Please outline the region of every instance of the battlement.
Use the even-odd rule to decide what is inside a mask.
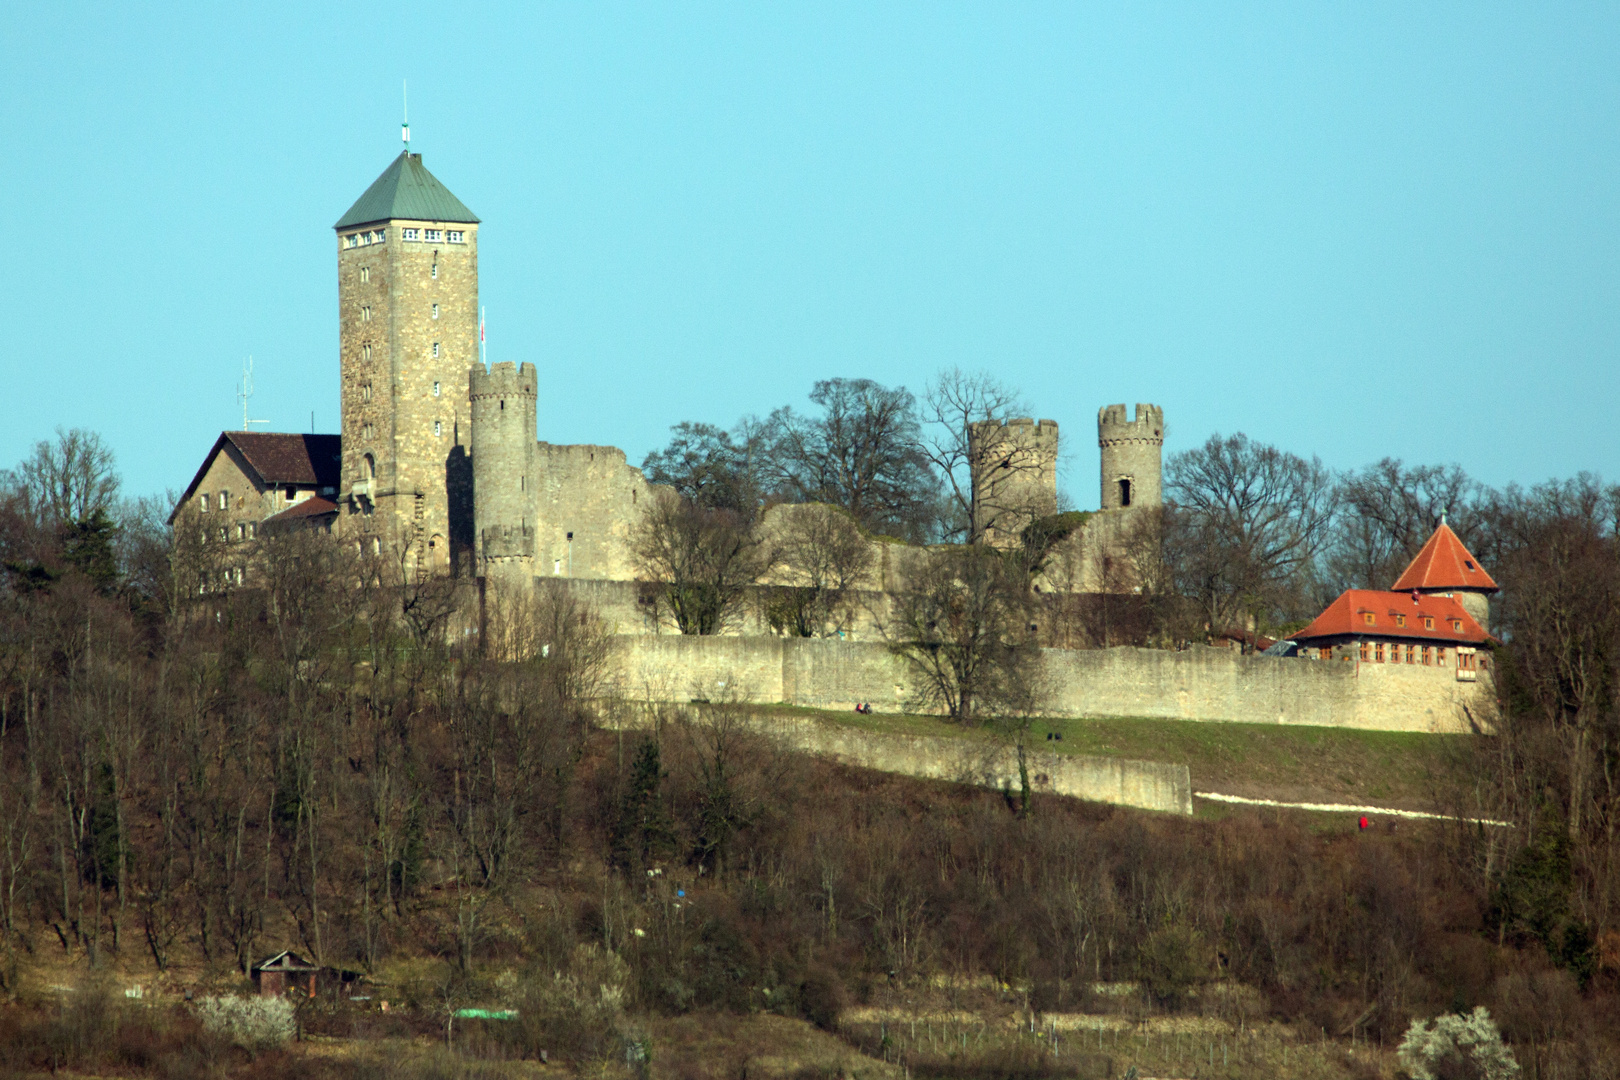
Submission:
[[[1163,444],[1163,408],[1152,404],[1137,403],[1135,409],[1135,420],[1130,419],[1126,404],[1115,404],[1100,408],[1098,414],[1099,444],[1105,446],[1107,441],[1120,439],[1147,440]]]
[[[971,433],[978,437],[993,434],[1002,429],[1014,429],[1004,433],[1017,437],[1056,438],[1058,433],[1058,423],[1050,419],[1035,419],[1024,417],[973,422],[970,426]]]
[[[520,525],[494,525],[483,528],[479,533],[482,557],[486,559],[509,558],[532,558],[535,550],[535,534],[532,527],[525,523]]]
[[[474,365],[469,372],[470,397],[475,399],[506,396],[526,396],[533,397],[537,395],[537,370],[534,364],[525,362],[520,366],[510,361],[495,363],[486,373],[482,365]]]

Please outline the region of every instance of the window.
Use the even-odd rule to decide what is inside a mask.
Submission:
[[[386,230],[377,230],[371,233],[372,241],[375,243],[382,243],[386,242]]]
[[[1426,645],[1423,649],[1422,663],[1426,666],[1433,666],[1435,648]]]
[[[430,271],[430,277],[435,280],[438,278],[438,267],[436,262],[431,264]]]
[[[439,358],[441,354],[440,343],[435,341],[432,345],[432,356],[435,358]]]
[[[1122,478],[1118,482],[1119,495],[1121,507],[1127,507],[1131,506],[1132,490],[1131,479]]]
[[[1462,630],[1462,620],[1454,619],[1450,621],[1453,632],[1460,633]]]
[[[455,243],[464,243],[464,232],[461,230],[449,230],[447,234],[448,242]]]
[[[1404,614],[1397,614],[1395,617],[1395,622],[1398,627],[1404,627],[1406,624],[1406,618]]]
[[[439,397],[441,393],[441,385],[439,381],[434,381],[432,387],[432,395],[435,397]]]
[[[1363,620],[1366,625],[1375,625],[1375,615],[1371,612],[1363,612]]]
[[[362,345],[362,358],[367,361],[371,360],[372,356],[372,346],[369,342]]]
[[[203,513],[207,513],[210,509],[210,497],[206,493],[200,496],[200,511]]]
[[[1377,643],[1375,646],[1375,662],[1380,663],[1385,662],[1385,647],[1383,643]]]
[[[373,537],[372,542],[372,555],[380,555],[380,538]]]
[[[360,268],[360,281],[363,283],[368,283],[370,266],[364,266]]]
[[[350,234],[344,237],[344,246],[347,248],[352,248],[358,245],[358,237],[354,234]]]
[[[1466,568],[1471,571],[1475,569],[1474,561],[1468,560],[1464,560]]]
[[[402,228],[401,236],[403,241],[415,241],[419,239],[419,229],[412,227]]]
[[[248,525],[248,539],[256,539],[257,534],[256,523],[251,521]]]
[[[228,541],[228,532],[227,527],[222,526],[217,529],[218,539],[222,542]]]
[[[443,240],[442,230],[436,229],[426,229],[424,232],[424,239],[429,242],[439,242]]]
[[[361,313],[360,317],[362,322],[370,322],[372,315],[372,310],[370,306],[363,306],[361,309]]]
[[[435,437],[442,437],[442,421],[434,421],[434,433]]]
[[[1434,630],[1434,621],[1433,617],[1423,617],[1423,625],[1426,630]]]
[[[236,527],[236,537],[238,541],[245,540],[246,538],[246,527],[244,523],[238,523]]]
[[[1360,659],[1365,662],[1370,662],[1371,658],[1371,644],[1367,642],[1362,642],[1360,646]]]
[[[225,512],[229,507],[229,495],[228,491],[223,490],[218,493],[218,509]]]
[[[435,303],[431,305],[431,318],[435,320],[439,318],[439,305]]]
[[[361,393],[362,401],[369,402],[372,398],[372,387],[370,383],[366,383],[361,388]]]

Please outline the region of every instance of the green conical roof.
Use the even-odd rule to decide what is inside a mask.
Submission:
[[[422,165],[421,154],[401,153],[333,227],[340,230],[349,226],[395,219],[405,219],[439,222],[478,223],[479,219]]]

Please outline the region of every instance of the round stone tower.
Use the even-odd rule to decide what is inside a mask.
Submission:
[[[535,481],[537,374],[534,364],[501,362],[486,372],[480,364],[469,372],[474,521],[478,574],[485,576],[524,578],[532,576],[536,525]]]
[[[1059,435],[1057,422],[1048,419],[1014,418],[970,423],[967,434],[971,489],[971,540],[999,544],[1018,542],[1023,529],[1033,520],[1056,513],[1056,469]]]
[[[1098,416],[1098,435],[1101,454],[1101,492],[1100,505],[1103,510],[1159,506],[1162,502],[1161,485],[1162,451],[1164,426],[1162,409],[1157,405],[1137,403],[1134,420],[1129,419],[1125,404],[1110,405],[1100,409]]]

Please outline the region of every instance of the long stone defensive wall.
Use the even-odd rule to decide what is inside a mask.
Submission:
[[[1043,650],[1050,689],[1045,714],[1068,717],[1143,717],[1187,720],[1289,724],[1423,732],[1463,732],[1488,726],[1489,678],[1483,671],[1478,682],[1458,682],[1452,668],[1244,655],[1209,647],[1170,651],[1126,647],[1103,650]],[[864,701],[881,711],[915,711],[917,696],[906,664],[878,643],[822,639],[628,634],[620,637],[622,693],[636,700],[677,702],[723,697],[760,703],[778,703],[842,710]]]
[[[997,790],[1018,792],[1020,785],[1016,746],[985,738],[949,738],[877,733],[815,720],[793,717],[753,717],[749,726],[787,748],[830,758],[861,767],[908,776],[978,785]],[[1030,751],[1026,755],[1026,768],[1035,791],[1136,808],[1187,815],[1192,813],[1192,790],[1188,765]]]

